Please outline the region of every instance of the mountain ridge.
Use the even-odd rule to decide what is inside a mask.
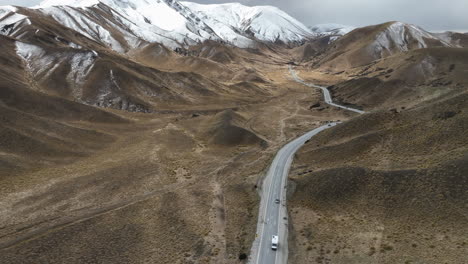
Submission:
[[[452,47],[452,44],[417,26],[397,21],[392,21],[386,23],[359,28],[354,30],[335,41],[322,55],[315,64],[328,69],[341,70],[346,68],[367,65],[377,60],[396,54],[418,49],[432,47]]]
[[[76,31],[97,42],[101,42],[118,52],[125,53],[132,49],[139,48],[151,43],[159,43],[173,49],[179,47],[186,48],[208,40],[221,42],[242,48],[253,48],[259,43],[282,43],[286,45],[298,45],[313,37],[313,33],[301,23],[276,7],[268,6],[249,7],[240,4],[202,5],[189,2],[182,2],[170,0],[139,0],[135,1],[95,0],[70,0],[66,1],[46,0],[33,8],[11,7],[1,7],[0,16],[0,26],[15,24],[19,20],[33,16],[45,18],[51,18],[67,27]],[[12,16],[17,19],[3,20],[7,16]],[[234,16],[240,19],[235,22]]]

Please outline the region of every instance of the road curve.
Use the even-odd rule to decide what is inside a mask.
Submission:
[[[313,84],[307,83],[300,78],[292,67],[293,66],[289,66],[289,70],[291,74],[295,81],[309,87],[318,88],[322,90],[324,96],[324,100],[327,104],[340,108],[355,112],[360,114],[364,114],[365,112],[361,110],[356,109],[340,105],[333,103],[333,101],[331,95],[329,91],[326,87],[320,86]]]
[[[286,193],[288,173],[292,163],[294,155],[305,142],[322,131],[337,125],[339,123],[331,123],[315,129],[292,141],[281,148],[277,153],[263,181],[261,192],[261,200],[260,204],[256,235],[249,258],[249,264],[285,264],[288,260],[288,217],[286,203]],[[290,65],[289,69],[291,74],[295,80],[309,87],[319,88],[323,91],[325,102],[333,106],[341,108],[361,114],[366,112],[360,110],[338,105],[334,103],[327,88],[311,84],[306,83],[298,77],[294,70]],[[271,240],[273,235],[279,235],[279,245],[276,251],[272,250]],[[279,204],[275,203],[276,198],[280,200]]]

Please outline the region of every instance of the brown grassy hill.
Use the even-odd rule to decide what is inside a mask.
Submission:
[[[326,70],[339,71],[354,67],[366,65],[376,60],[406,51],[422,48],[451,46],[450,44],[413,25],[396,22],[389,22],[383,24],[365,27],[354,30],[336,41],[328,48],[324,54],[314,60],[314,65]]]
[[[105,146],[114,140],[112,136],[90,129],[82,128],[72,124],[76,122],[87,123],[123,124],[129,122],[124,119],[115,115],[96,108],[69,101],[62,98],[46,95],[30,88],[30,84],[21,60],[14,52],[14,40],[0,35],[0,41],[2,48],[0,55],[0,62],[8,67],[0,67],[0,129],[1,133],[0,148],[1,155],[0,160],[0,171],[2,175],[10,175],[26,169],[37,168],[47,164],[56,164],[68,162],[79,157],[87,156]]]
[[[158,44],[150,44],[141,49],[132,52],[132,56],[138,62],[149,67],[163,71],[176,72],[183,72],[199,74],[206,78],[229,85],[233,83],[246,82],[254,82],[264,84],[269,81],[266,77],[253,68],[267,56],[262,51],[254,52],[220,44],[220,43],[207,41],[202,44],[191,47],[187,49],[180,49],[172,51]],[[246,91],[251,94],[256,93],[257,87],[253,91]]]
[[[150,67],[164,71],[177,72],[191,72],[199,74],[209,78],[215,78],[222,81],[230,80],[232,78],[233,70],[226,65],[206,58],[197,56],[195,53],[188,53],[185,55],[181,52],[191,52],[189,51],[180,51],[180,53],[170,50],[159,44],[149,44],[141,49],[133,51],[131,56],[141,63]]]
[[[41,46],[26,43],[20,45],[22,52],[19,53],[26,59],[27,66],[36,85],[42,92],[93,105],[131,111],[146,112],[158,109],[165,109],[190,104],[205,104],[209,101],[213,102],[222,96],[224,100],[239,99],[243,94],[233,92],[225,86],[215,81],[210,80],[198,74],[189,72],[164,72],[135,62],[117,54],[109,53],[98,53],[88,50],[78,50],[70,48],[61,48]]]
[[[291,52],[294,59],[294,61],[301,62],[307,62],[313,59],[317,56],[323,53],[329,46],[331,42],[331,38],[334,36],[324,36],[311,40],[307,41],[305,44],[299,47],[291,49],[290,53]]]
[[[70,163],[48,163],[41,167],[38,163],[13,177],[1,174],[0,183],[0,263],[7,263],[116,263],[239,263],[239,254],[248,253],[255,233],[258,196],[254,187],[278,146],[264,148],[262,137],[277,144],[318,124],[318,115],[311,115],[307,109],[310,100],[318,100],[319,96],[315,96],[295,83],[280,79],[276,88],[281,95],[268,101],[263,95],[253,97],[259,104],[237,105],[238,111],[222,111],[230,108],[221,101],[214,109],[207,105],[206,110],[194,110],[189,107],[180,111],[175,110],[158,113],[136,113],[114,110],[108,110],[133,121],[128,123],[94,122],[83,120],[67,121],[57,118],[57,122],[98,132],[105,135],[97,150],[88,147],[95,141],[89,140],[86,133],[70,137],[83,140],[83,148],[67,145],[67,149],[80,151],[86,146],[86,156],[73,157]],[[284,76],[284,67],[272,68],[271,76]],[[96,109],[97,113],[108,113],[99,108],[82,105],[83,109]],[[80,104],[61,98],[56,99],[74,106]],[[51,134],[56,129],[65,130],[57,126],[51,126]],[[57,98],[41,93],[42,98]],[[31,123],[35,127],[42,129],[41,124]],[[113,141],[107,144],[109,136]],[[28,88],[29,95],[34,90]]]
[[[463,263],[466,255],[467,211],[466,206],[468,181],[467,166],[468,141],[465,135],[468,128],[468,95],[466,91],[453,92],[398,113],[378,112],[364,115],[322,133],[312,140],[299,152],[292,178],[297,186],[291,200],[290,207],[295,238],[294,263]]]
[[[198,56],[220,63],[225,64],[236,63],[238,64],[243,62],[245,60],[239,55],[244,55],[246,54],[245,50],[225,45],[224,44],[212,41],[206,41],[201,44],[189,47],[188,53],[189,52]]]
[[[382,59],[368,66],[348,70],[347,74],[353,75],[353,79],[343,82],[331,87],[331,91],[338,100],[345,104],[360,105],[367,109],[386,108],[410,107],[429,99],[437,97],[455,90],[466,89],[468,82],[466,75],[468,68],[468,49],[456,48],[427,48],[407,52]]]
[[[214,116],[203,124],[201,126],[201,134],[205,137],[207,141],[213,144],[223,146],[255,145],[266,147],[266,142],[253,132],[245,128],[244,128],[246,121],[242,116],[232,110],[226,110]]]
[[[18,40],[15,47],[8,47],[18,50],[19,55],[23,57],[25,66],[29,71],[29,80],[35,89],[47,94],[90,105],[129,111],[144,112],[181,107],[187,105],[199,106],[218,102],[218,100],[227,101],[249,100],[250,94],[241,93],[222,84],[221,81],[231,82],[236,72],[245,72],[246,70],[241,64],[244,57],[249,57],[248,52],[214,43],[192,47],[189,56],[172,51],[159,44],[141,43],[140,47],[125,54],[120,54],[108,48],[106,44],[95,41],[58,23],[50,17],[34,10],[20,8],[18,12],[28,16],[28,20],[23,20],[11,25],[12,29],[7,29],[10,36]],[[112,35],[126,49],[125,41],[119,33],[111,30]],[[228,67],[228,62],[232,65],[237,64],[237,67]],[[94,10],[104,17],[100,10]],[[257,80],[263,80],[258,75]],[[240,82],[235,78],[233,82]]]

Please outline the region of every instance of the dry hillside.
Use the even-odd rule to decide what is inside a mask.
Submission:
[[[314,58],[310,64],[323,70],[339,72],[347,69],[366,65],[376,60],[400,53],[421,48],[440,47],[446,47],[451,46],[451,43],[445,41],[414,25],[397,22],[390,22],[366,27],[356,29],[340,38],[329,46],[325,52]]]
[[[346,75],[350,76],[349,80],[330,87],[331,92],[338,102],[345,104],[358,105],[368,109],[408,108],[423,102],[457,90],[465,90],[468,85],[466,74],[468,70],[468,49],[462,48],[430,48],[426,49],[420,49],[399,54],[376,61],[366,66],[347,70]]]
[[[204,21],[174,0],[154,1],[188,22],[179,28],[185,35],[156,27],[148,17],[131,22],[132,15],[115,12],[120,4],[128,5],[126,11],[134,12],[130,3],[119,1],[112,8],[101,2],[89,8],[67,7],[36,9],[6,7],[1,9],[0,56],[0,258],[1,264],[72,263],[245,263],[254,238],[258,211],[258,188],[275,152],[288,141],[330,121],[345,122],[311,140],[300,153],[293,172],[290,207],[292,229],[291,262],[299,263],[462,263],[466,254],[466,238],[467,112],[467,54],[464,35],[437,38],[416,26],[395,22],[358,29],[332,43],[329,36],[311,39],[312,35],[287,43],[260,41],[242,50],[217,38]],[[321,92],[293,81],[286,66],[298,62],[307,67],[297,67],[304,79],[327,86],[340,103],[355,105],[374,112],[362,116],[324,104]],[[139,37],[140,29],[158,42]],[[394,30],[404,33],[404,39],[397,39]],[[291,47],[306,42],[302,47]]]
[[[293,243],[292,263],[463,263],[466,257],[467,247],[466,235],[468,231],[466,223],[467,212],[466,207],[468,179],[467,155],[468,143],[466,135],[468,120],[467,89],[460,91],[453,91],[400,112],[379,111],[364,115],[324,132],[309,142],[298,154],[291,177],[295,187],[289,207],[294,235],[291,239]]]

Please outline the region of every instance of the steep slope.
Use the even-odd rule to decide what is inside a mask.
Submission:
[[[327,52],[316,61],[315,66],[319,65],[324,69],[340,71],[345,69],[368,64],[375,60],[390,56],[391,55],[416,49],[432,47],[449,47],[451,44],[416,26],[399,22],[390,22],[388,23],[356,29],[335,42],[327,51]]]
[[[16,39],[16,50],[24,62],[34,88],[44,93],[91,105],[138,112],[160,111],[189,106],[198,107],[209,107],[210,103],[244,100],[257,93],[259,89],[246,90],[233,87],[231,81],[239,82],[236,76],[246,73],[249,68],[242,65],[243,57],[251,58],[247,51],[223,45],[216,41],[205,41],[203,45],[193,45],[187,48],[176,48],[174,52],[171,48],[158,43],[147,43],[138,48],[131,47],[117,24],[102,23],[110,14],[116,12],[100,4],[85,8],[69,6],[51,7],[43,9],[32,9],[9,7],[4,6],[0,24],[3,34]],[[50,11],[62,14],[77,14],[76,19],[67,20],[63,17],[65,26],[57,22],[55,18],[44,14]],[[79,32],[68,29],[67,24],[77,22]],[[82,23],[83,19],[92,19],[103,26],[103,29],[90,22]],[[92,36],[82,28],[88,26],[96,30]],[[126,55],[110,51],[117,47],[119,51],[126,50]],[[255,80],[264,81],[259,75]],[[230,82],[224,86],[220,81]],[[235,68],[226,65],[238,64]],[[125,8],[129,6],[122,4]]]
[[[330,46],[334,42],[338,39],[355,29],[355,27],[342,25],[338,24],[320,24],[309,28],[314,35],[313,39],[307,40],[303,45],[291,49],[290,52],[292,56],[294,61],[299,62],[307,62],[324,53]]]
[[[137,47],[145,43],[160,43],[170,47],[178,47],[186,45],[192,45],[208,39],[220,40],[218,36],[202,21],[192,12],[177,2],[169,0],[161,1],[152,0],[120,1],[111,0],[89,1],[65,1],[47,0],[41,3],[38,10],[42,13],[51,16],[57,21],[97,41],[105,40],[117,51],[125,51],[122,46]],[[122,43],[119,39],[123,38],[126,43]]]
[[[455,32],[447,31],[449,32],[438,33],[434,33],[432,34],[436,36],[441,39],[442,39],[448,43],[451,43],[453,46],[458,47],[463,47],[467,48],[468,46],[468,35],[467,33],[463,33]]]
[[[314,26],[309,27],[311,31],[319,35],[339,35],[341,36],[346,34],[350,32],[355,29],[356,29],[356,27],[347,25],[328,23],[330,24],[318,24]]]
[[[149,44],[159,43],[171,49],[184,48],[201,43],[208,40],[226,43],[242,48],[250,48],[255,47],[257,42],[278,43],[293,45],[304,42],[313,35],[305,26],[279,9],[267,6],[257,7],[248,7],[237,4],[213,5],[201,5],[188,2],[181,3],[171,0],[138,0],[134,1],[126,0],[121,1],[113,0],[70,0],[66,1],[52,0],[46,0],[33,9],[9,7],[0,7],[0,30],[1,34],[20,37],[12,31],[17,31],[22,28],[34,26],[45,20],[52,20],[83,35],[87,38],[121,53],[125,53],[136,48],[142,48]],[[28,19],[28,23],[20,23],[23,19]]]
[[[391,56],[380,60],[371,65],[348,70],[347,74],[353,75],[353,79],[330,87],[331,91],[338,100],[345,104],[360,105],[367,109],[407,108],[418,104],[424,101],[458,90],[466,89],[468,82],[466,75],[468,68],[468,48],[445,48],[434,48],[419,49]]]
[[[299,62],[303,62],[307,63],[327,50],[333,41],[335,41],[338,37],[331,35],[325,35],[323,36],[319,36],[313,39],[306,42],[302,45],[298,47],[293,48],[289,51],[292,56],[294,61]]]
[[[265,42],[288,44],[295,44],[302,43],[314,35],[310,30],[301,23],[284,12],[275,7],[269,6],[247,7],[238,3],[211,5],[204,5],[188,2],[181,3],[194,11],[201,17],[208,20],[207,24],[211,26],[215,32],[227,39],[228,42],[232,42],[234,38],[238,37],[234,35],[227,35],[223,34],[223,30],[227,27],[246,36]]]
[[[336,40],[340,37],[347,34],[357,28],[353,26],[352,26],[337,24],[320,24],[310,27],[309,27],[312,32],[321,37],[330,36],[330,42],[332,42]]]
[[[34,9],[20,8],[2,8],[4,13],[9,12],[10,16],[21,17],[25,16],[31,21],[25,25],[13,24],[12,19],[0,21],[0,25],[11,27],[38,27],[45,22],[51,23],[53,21],[77,32],[93,41],[120,53],[124,53],[136,48],[143,47],[150,43],[159,43],[171,48],[197,44],[208,39],[222,41],[217,35],[188,9],[182,6],[176,1],[158,1],[154,0],[126,1],[103,0],[99,1],[58,1],[52,0],[43,2]],[[4,30],[9,36],[20,37]]]
[[[141,112],[146,112],[164,109],[176,108],[182,106],[205,104],[223,94],[224,100],[239,98],[223,85],[215,82],[193,73],[169,73],[156,70],[115,54],[105,52],[99,53],[95,51],[49,46],[41,46],[17,41],[16,45],[17,53],[24,60],[31,78],[34,82],[36,89],[48,94],[65,98],[90,105],[113,108],[123,110]]]
[[[214,117],[202,124],[200,134],[204,136],[208,142],[216,145],[229,147],[243,145],[258,145],[264,147],[268,146],[266,142],[253,132],[244,128],[246,121],[243,117],[231,110],[226,110],[214,116]]]
[[[115,140],[112,136],[89,128],[77,126],[72,123],[79,122],[90,124],[125,124],[127,121],[115,115],[96,108],[69,101],[56,97],[47,95],[30,88],[30,81],[27,77],[27,72],[20,57],[15,54],[15,41],[0,35],[0,42],[2,49],[0,53],[0,63],[4,66],[0,67],[0,132],[1,136],[0,145],[0,176],[9,177],[26,170],[37,169],[46,165],[68,163],[79,158],[86,157],[108,145]]]
[[[462,263],[466,257],[467,210],[466,206],[468,182],[468,165],[467,161],[468,141],[465,135],[468,122],[468,95],[465,91],[455,91],[398,113],[383,111],[367,114],[322,133],[313,139],[300,150],[293,174],[293,179],[296,184],[295,193],[289,203],[296,241],[294,252],[293,263],[382,263]]]
[[[4,34],[16,39],[15,49],[26,66],[28,76],[34,89],[47,94],[90,105],[130,111],[143,112],[166,110],[190,105],[207,107],[210,103],[233,101],[247,99],[247,94],[251,95],[257,91],[247,93],[236,90],[198,74],[206,74],[214,79],[222,75],[224,80],[229,80],[235,76],[230,70],[216,61],[224,63],[227,59],[237,59],[235,55],[226,56],[227,52],[202,52],[207,59],[187,58],[179,60],[181,56],[160,44],[145,44],[144,48],[133,49],[121,34],[113,35],[97,28],[93,37],[81,29],[87,25],[94,29],[94,24],[77,22],[84,13],[95,16],[105,11],[112,13],[101,4],[89,8],[71,7],[52,7],[38,10],[12,7],[4,7],[0,24]],[[175,66],[182,65],[177,72],[165,72],[152,67],[152,63],[144,64],[135,61],[156,45],[161,45],[160,52],[152,56],[151,62],[157,63],[168,58],[173,61]],[[65,26],[44,13],[51,11],[70,14],[74,12],[78,14],[77,20],[65,20]],[[109,48],[124,47],[130,51],[127,55],[131,55],[135,58],[110,51]],[[67,28],[67,22],[81,24],[77,32]],[[120,32],[115,24],[108,24],[109,32]],[[91,17],[98,22],[103,22],[97,17]],[[200,69],[199,71],[191,71],[190,67]],[[222,45],[219,49],[230,50]],[[116,37],[107,38],[103,35]],[[219,101],[221,94],[223,99]]]

